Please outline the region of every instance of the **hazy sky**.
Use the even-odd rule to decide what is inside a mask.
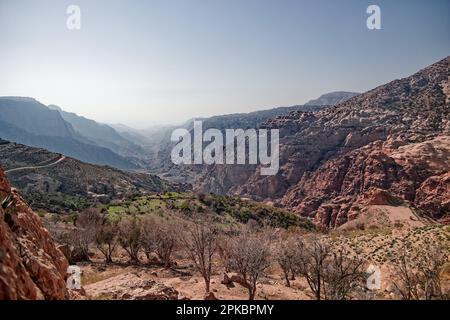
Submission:
[[[350,0],[271,1],[259,0],[194,0],[122,1],[0,0],[0,96],[10,95],[31,96],[47,104],[56,104],[67,110],[103,122],[119,122],[138,127],[147,127],[156,122],[175,122],[198,116],[250,111],[277,106],[300,104],[323,93],[336,90],[365,91],[388,81],[408,75],[450,54],[450,0],[421,1],[411,0],[380,1]],[[369,31],[366,26],[368,4],[379,4],[382,15],[382,30]],[[71,4],[79,5],[82,13],[80,31],[71,31],[66,28],[66,8]]]

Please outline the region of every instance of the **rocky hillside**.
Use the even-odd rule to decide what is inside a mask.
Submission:
[[[58,248],[36,214],[32,212],[16,191],[11,190],[9,183],[5,177],[4,173],[0,168],[0,296],[0,300],[33,299],[64,299],[68,298],[65,279],[68,265],[67,259]]]
[[[123,140],[118,140],[116,144],[112,145],[107,139],[102,137],[103,132],[96,131],[97,139],[91,139],[86,137],[82,131],[77,131],[72,124],[64,120],[59,111],[51,109],[32,98],[12,97],[0,97],[0,138],[7,140],[25,144],[31,146],[45,148],[49,150],[67,155],[86,162],[104,165],[109,165],[123,169],[138,169],[139,167],[135,162],[120,155],[111,150],[124,150],[119,146]],[[86,130],[87,134],[95,135],[90,128],[80,125],[80,121],[76,122],[77,129]],[[104,143],[99,143],[100,139]],[[118,138],[121,137],[116,133]],[[111,127],[110,130],[114,131]]]
[[[293,209],[301,215],[315,218],[325,227],[336,227],[357,216],[360,203],[387,204],[406,202],[422,210],[435,219],[448,219],[450,212],[450,100],[449,57],[409,77],[386,84],[331,108],[316,113],[306,112],[293,112],[288,115],[274,118],[266,122],[265,127],[280,129],[280,170],[277,176],[261,176],[258,168],[239,166],[212,166],[201,180],[200,190],[234,194],[265,200],[274,200],[279,204]]]
[[[268,120],[279,116],[283,116],[295,111],[310,112],[316,112],[339,103],[347,100],[359,94],[358,93],[346,92],[331,92],[323,95],[317,99],[311,101],[304,105],[298,105],[286,107],[280,107],[246,113],[240,113],[214,116],[207,118],[199,118],[194,120],[202,120],[203,130],[205,131],[210,128],[214,128],[223,132],[227,129],[244,129],[259,128]],[[149,153],[154,155],[147,161],[150,165],[149,169],[153,172],[158,174],[169,180],[180,182],[188,182],[194,184],[201,174],[205,171],[206,167],[201,165],[193,166],[185,165],[187,166],[174,165],[170,159],[171,150],[175,144],[170,141],[171,132],[178,127],[165,127],[158,131],[150,133],[154,137],[160,137],[158,142],[153,141]],[[194,119],[192,119],[181,126],[192,133]]]
[[[335,91],[337,92],[332,92],[324,94],[318,98],[316,99],[311,100],[304,105],[308,106],[327,106],[325,105],[331,106],[339,104],[344,102],[360,94],[360,93],[341,91]]]
[[[96,203],[106,203],[133,195],[172,190],[178,190],[179,186],[167,182],[155,176],[143,173],[127,172],[105,166],[99,166],[85,163],[68,157],[59,162],[61,155],[45,150],[8,142],[3,140],[0,144],[0,166],[7,170],[7,174],[13,186],[19,189],[25,198],[34,209],[44,209],[52,211],[63,211],[78,210]],[[28,169],[8,171],[24,167]]]

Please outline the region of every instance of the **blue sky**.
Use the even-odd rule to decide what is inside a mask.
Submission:
[[[142,128],[157,123],[177,122],[193,117],[255,110],[303,103],[324,93],[337,90],[365,91],[394,79],[406,76],[450,54],[450,0],[421,1],[415,0],[376,1],[346,0],[271,1],[267,0],[180,0],[136,1],[56,0],[0,0],[0,95],[32,96],[47,104],[57,104],[67,110],[104,122],[119,122]],[[79,5],[82,13],[82,30],[71,31],[66,28],[66,7],[71,4]],[[366,8],[371,4],[380,5],[382,15],[382,30],[371,31],[366,28]]]

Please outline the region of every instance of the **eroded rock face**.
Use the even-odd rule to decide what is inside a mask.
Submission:
[[[292,208],[301,215],[314,217],[317,224],[322,227],[332,228],[338,227],[348,221],[348,212],[353,204],[372,205],[400,205],[405,201],[421,209],[431,217],[438,220],[445,219],[450,213],[449,207],[450,197],[450,136],[440,136],[433,139],[405,146],[393,150],[388,148],[390,141],[378,142],[327,162],[310,175],[305,175],[298,184],[291,188],[281,200],[284,205]]]
[[[355,97],[343,103],[319,112],[295,112],[269,120],[264,127],[280,130],[280,170],[278,175],[270,177],[261,176],[259,168],[236,169],[232,166],[214,166],[200,181],[200,190],[207,191],[213,188],[226,193],[270,201],[292,209],[301,215],[313,218],[319,226],[330,228],[337,227],[356,216],[358,204],[390,204],[405,201],[421,209],[431,217],[445,222],[450,215],[449,200],[450,142],[449,67],[449,57],[407,78],[397,80]],[[234,182],[239,176],[239,184]]]
[[[32,211],[15,190],[11,190],[10,186],[4,175],[3,170],[0,169],[0,201],[11,195],[11,205],[7,208],[0,208],[0,300],[19,299],[64,299],[68,298],[65,279],[68,263],[61,251],[57,249],[56,245],[36,214]]]
[[[415,201],[418,207],[427,212],[432,212],[434,218],[444,218],[446,223],[450,223],[450,215],[447,214],[450,212],[450,171],[442,175],[433,176],[424,181],[416,192],[416,196]]]

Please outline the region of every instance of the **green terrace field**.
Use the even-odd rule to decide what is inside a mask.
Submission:
[[[102,209],[107,211],[111,219],[117,219],[124,215],[137,215],[152,214],[162,216],[171,211],[181,213],[188,218],[196,214],[215,215],[223,222],[235,223],[233,222],[246,223],[253,220],[259,223],[281,228],[298,227],[308,230],[314,230],[314,225],[308,219],[298,216],[287,210],[232,196],[223,196],[208,194],[196,194],[189,192],[184,193],[168,192],[168,193],[138,197],[118,203],[100,206]]]

